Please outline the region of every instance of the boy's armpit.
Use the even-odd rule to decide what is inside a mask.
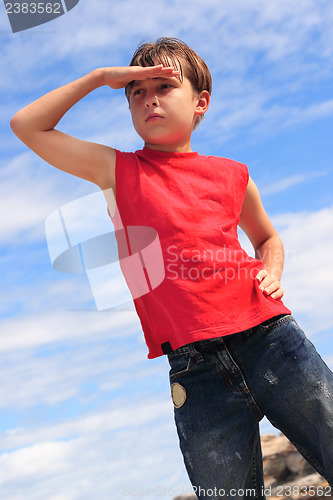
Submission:
[[[102,191],[107,203],[108,211],[109,215],[113,218],[115,214],[116,208],[115,189],[111,188],[105,188],[107,189],[103,189]]]

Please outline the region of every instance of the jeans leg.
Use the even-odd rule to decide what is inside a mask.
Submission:
[[[252,398],[240,372],[222,343],[211,352],[197,352],[192,349],[191,353],[170,357],[170,380],[175,408],[175,421],[186,468],[195,492],[200,500],[239,499],[247,498],[264,499],[263,491],[264,487],[260,438],[258,421],[263,417]]]
[[[333,486],[333,375],[304,333],[292,317],[288,316],[267,327],[257,327],[244,343],[243,335],[243,346],[240,350],[240,337],[232,339],[233,347],[239,358],[246,381],[258,406],[276,428],[280,429],[318,473],[323,476]]]

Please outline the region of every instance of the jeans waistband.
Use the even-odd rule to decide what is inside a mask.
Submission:
[[[223,340],[231,335],[235,335],[236,333],[229,335],[202,340],[187,344],[168,353],[168,357],[171,357],[183,354],[187,354],[194,350],[199,352],[210,351],[215,349],[219,345],[223,343]],[[269,319],[263,322],[256,326],[243,331],[237,333],[245,334],[245,335],[250,333],[256,328],[263,326],[267,326],[272,323],[287,315],[285,314],[280,314]]]

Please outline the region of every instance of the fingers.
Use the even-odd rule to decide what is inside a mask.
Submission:
[[[274,282],[268,287],[264,290],[264,292],[267,296],[268,295],[274,299],[278,299],[282,298],[284,293],[282,288],[281,287],[279,282]]]
[[[137,80],[142,80],[161,77],[170,78],[179,76],[179,71],[172,66],[166,67],[161,64],[157,66],[140,67],[142,66],[111,67],[107,68],[101,68],[103,85],[108,85],[114,89],[119,89],[125,87],[132,81]]]
[[[149,78],[168,77],[166,78],[172,77],[176,77],[179,75],[179,71],[172,66],[169,67],[161,65],[144,67],[138,66],[132,66],[133,70],[132,69],[133,77],[137,80],[143,80]]]
[[[265,294],[272,297],[274,299],[281,299],[284,293],[279,280],[277,280],[265,270],[263,268],[258,274],[256,278],[259,284],[260,290]]]

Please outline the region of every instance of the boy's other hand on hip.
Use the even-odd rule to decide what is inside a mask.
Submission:
[[[267,270],[263,269],[256,275],[257,282],[258,280],[260,290],[265,294],[275,299],[282,299],[284,292],[281,286],[280,281],[272,274],[270,274]]]

